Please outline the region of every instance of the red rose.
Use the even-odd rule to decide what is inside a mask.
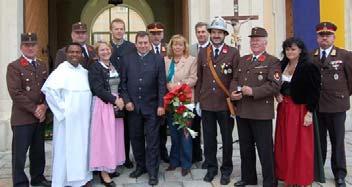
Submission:
[[[186,95],[182,93],[182,94],[179,95],[179,99],[181,102],[185,102],[187,99]]]
[[[183,114],[186,110],[187,109],[184,105],[180,105],[176,110],[176,113],[181,114]]]

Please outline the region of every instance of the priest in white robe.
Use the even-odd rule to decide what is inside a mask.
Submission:
[[[42,92],[45,94],[47,103],[54,115],[53,146],[52,186],[56,187],[73,186],[71,187],[82,186],[92,179],[92,174],[89,170],[88,165],[88,150],[91,101],[92,97],[88,81],[88,72],[79,63],[82,58],[82,54],[80,45],[74,43],[67,46],[66,52],[67,60],[61,64],[51,74],[46,81],[42,88]]]

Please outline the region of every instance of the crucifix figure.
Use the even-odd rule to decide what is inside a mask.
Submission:
[[[257,20],[259,19],[258,15],[244,16],[239,16],[239,12],[238,1],[240,0],[234,0],[234,16],[222,16],[225,20],[229,21],[233,28],[233,32],[231,35],[232,39],[231,41],[238,50],[240,50],[240,42],[241,40],[239,34],[242,23],[243,24],[249,21],[250,20]],[[241,21],[242,20],[244,21]]]

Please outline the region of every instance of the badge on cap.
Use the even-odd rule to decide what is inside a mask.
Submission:
[[[26,91],[30,91],[31,89],[28,85],[26,88]]]
[[[258,75],[258,79],[259,81],[263,80],[263,75],[259,74],[261,75]]]
[[[336,72],[334,75],[334,80],[338,80],[339,78],[339,76]]]

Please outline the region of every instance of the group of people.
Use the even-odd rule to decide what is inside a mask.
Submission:
[[[282,45],[282,61],[266,52],[268,32],[262,27],[254,27],[249,35],[251,54],[240,56],[239,51],[223,42],[228,33],[225,19],[216,16],[210,24],[199,22],[194,26],[198,42],[190,46],[185,38],[179,34],[172,36],[168,43],[164,42],[164,26],[158,22],[149,24],[146,31],[138,31],[134,43],[124,40],[125,25],[122,19],[114,19],[110,25],[112,41],[98,41],[94,47],[87,44],[87,26],[80,22],[72,24],[72,42],[57,52],[54,71],[49,73],[44,63],[37,59],[37,37],[35,33],[25,33],[21,35],[21,57],[7,66],[7,86],[13,102],[11,121],[13,136],[12,150],[13,186],[28,186],[29,182],[24,170],[26,154],[29,148],[31,186],[80,186],[89,185],[92,178],[92,172],[97,172],[104,186],[116,186],[111,178],[119,176],[115,169],[121,165],[131,169],[134,165],[130,157],[130,144],[136,166],[130,177],[135,179],[148,172],[150,185],[157,185],[160,160],[168,163],[167,172],[181,167],[181,176],[189,175],[192,163],[203,161],[202,168],[207,170],[203,181],[212,182],[219,170],[217,155],[217,129],[219,125],[222,141],[222,155],[220,184],[225,185],[230,183],[233,166],[233,141],[232,132],[236,121],[239,139],[241,163],[241,180],[235,182],[234,186],[257,185],[256,160],[256,147],[262,168],[263,186],[268,187],[276,186],[279,179],[289,186],[310,186],[314,181],[325,182],[323,167],[327,152],[327,132],[329,133],[332,149],[331,164],[336,186],[345,186],[345,178],[347,174],[344,141],[346,112],[349,108],[349,97],[352,93],[352,53],[334,46],[336,26],[329,22],[321,22],[316,27],[318,48],[310,54],[300,38],[287,38]],[[193,138],[174,124],[173,111],[165,111],[163,98],[166,93],[185,83],[192,89],[192,102],[195,106],[191,128],[200,134],[202,129],[204,148],[203,155],[200,136]],[[43,125],[48,107],[54,115],[52,183],[43,176],[45,164]],[[278,102],[275,135],[273,140],[274,99]],[[171,137],[171,149],[169,155],[166,147],[167,127]]]

